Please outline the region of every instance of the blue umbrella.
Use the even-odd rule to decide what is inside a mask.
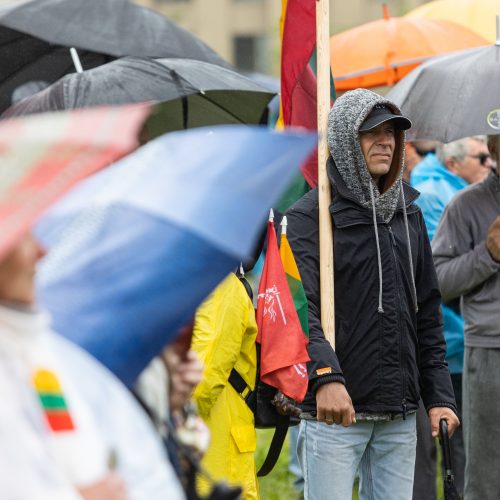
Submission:
[[[144,367],[173,338],[180,327],[191,318],[198,304],[241,259],[250,253],[270,207],[296,173],[300,164],[311,151],[316,141],[314,135],[299,133],[275,133],[259,127],[222,126],[189,130],[165,135],[149,143],[113,166],[79,185],[42,218],[36,229],[38,236],[51,250],[39,273],[38,290],[40,302],[52,313],[55,330],[84,347],[130,386]]]

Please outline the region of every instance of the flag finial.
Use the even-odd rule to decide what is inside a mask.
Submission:
[[[282,235],[286,235],[287,231],[287,217],[285,216],[283,216],[282,220],[280,226],[281,224],[281,233]]]

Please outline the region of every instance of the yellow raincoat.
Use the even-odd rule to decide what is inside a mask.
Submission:
[[[256,446],[256,437],[253,414],[245,402],[227,380],[234,367],[253,390],[256,376],[256,352],[255,341],[257,329],[253,305],[244,286],[235,274],[230,274],[214,291],[198,309],[196,314],[193,332],[192,347],[199,355],[205,366],[203,379],[193,394],[200,414],[210,429],[211,435],[211,442],[202,464],[214,478],[224,480],[244,488],[244,499],[259,499],[254,456]],[[199,484],[200,493],[204,494],[208,493],[208,484],[200,479]]]

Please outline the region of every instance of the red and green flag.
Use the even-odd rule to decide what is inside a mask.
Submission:
[[[299,402],[303,400],[307,391],[308,383],[308,376],[306,364],[309,359],[307,351],[307,338],[304,334],[293,301],[278,248],[276,235],[272,221],[268,221],[267,250],[262,274],[260,282],[257,303],[257,321],[258,329],[257,342],[261,345],[260,372],[260,377],[262,381],[276,388],[289,397]]]
[[[302,283],[301,277],[291,248],[286,235],[286,227],[287,223],[286,216],[284,216],[281,223],[282,230],[280,244],[280,255],[287,281],[293,300],[296,311],[304,334],[308,336],[309,332],[308,321],[308,305],[306,295]]]

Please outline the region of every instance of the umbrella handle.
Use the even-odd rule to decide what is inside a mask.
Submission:
[[[441,419],[439,423],[439,436],[442,449],[443,459],[443,463],[445,471],[446,476],[452,475],[451,456],[450,446],[447,421],[445,419]]]

